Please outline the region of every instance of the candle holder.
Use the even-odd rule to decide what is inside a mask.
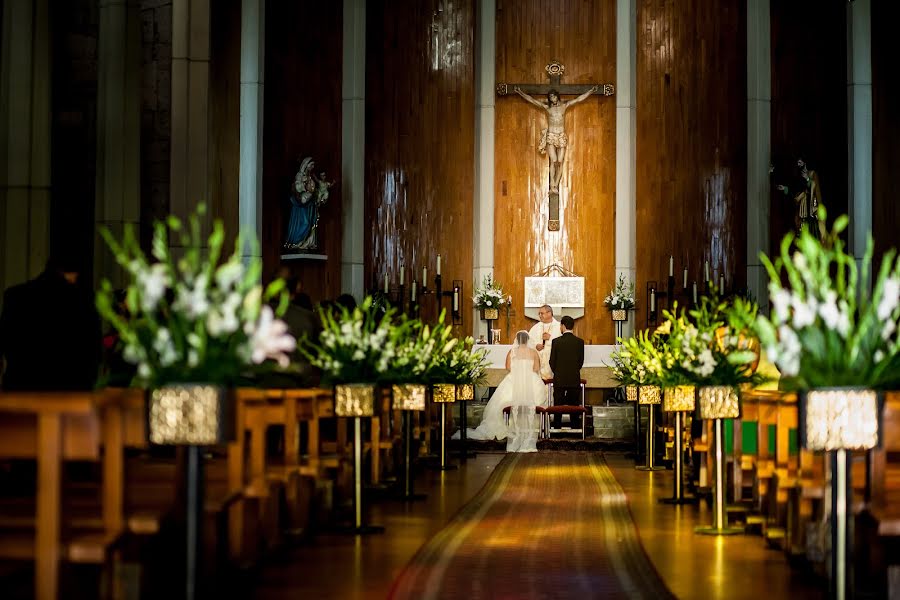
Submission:
[[[439,316],[443,308],[443,299],[448,298],[450,305],[450,313],[452,326],[460,326],[463,324],[462,311],[463,289],[463,280],[452,280],[452,287],[448,290],[443,290],[443,281],[441,275],[436,275],[434,280],[435,282],[435,295],[437,302],[437,313]]]

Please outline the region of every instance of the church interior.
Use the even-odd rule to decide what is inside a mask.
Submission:
[[[900,170],[900,74],[887,43],[900,16],[900,2],[878,0],[0,0],[0,290],[0,597],[40,599],[271,598],[400,599],[449,598],[900,598],[900,208],[889,179]]]

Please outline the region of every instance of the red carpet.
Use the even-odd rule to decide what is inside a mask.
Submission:
[[[568,598],[672,598],[641,547],[623,492],[598,452],[541,452],[507,456],[499,465],[484,488],[451,522],[419,551],[395,583],[391,598],[404,599],[458,598],[468,600],[493,599],[498,600]]]

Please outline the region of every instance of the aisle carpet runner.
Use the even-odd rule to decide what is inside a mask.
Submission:
[[[611,598],[673,598],[641,547],[624,494],[599,452],[541,452],[529,454],[508,455],[496,468],[484,488],[449,523],[416,554],[395,583],[390,598],[398,599],[454,598],[468,600],[490,599]]]

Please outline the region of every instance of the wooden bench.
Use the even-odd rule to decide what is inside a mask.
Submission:
[[[88,392],[7,392],[0,395],[0,459],[31,459],[37,462],[36,506],[33,533],[26,533],[0,542],[0,557],[35,560],[35,596],[42,599],[56,598],[58,594],[58,566],[64,560],[79,563],[102,563],[107,560],[109,551],[122,534],[124,527],[124,478],[123,455],[124,432],[121,405],[104,394]],[[62,462],[70,460],[100,461],[102,466],[101,520],[65,540],[62,535],[66,519],[62,512]]]

